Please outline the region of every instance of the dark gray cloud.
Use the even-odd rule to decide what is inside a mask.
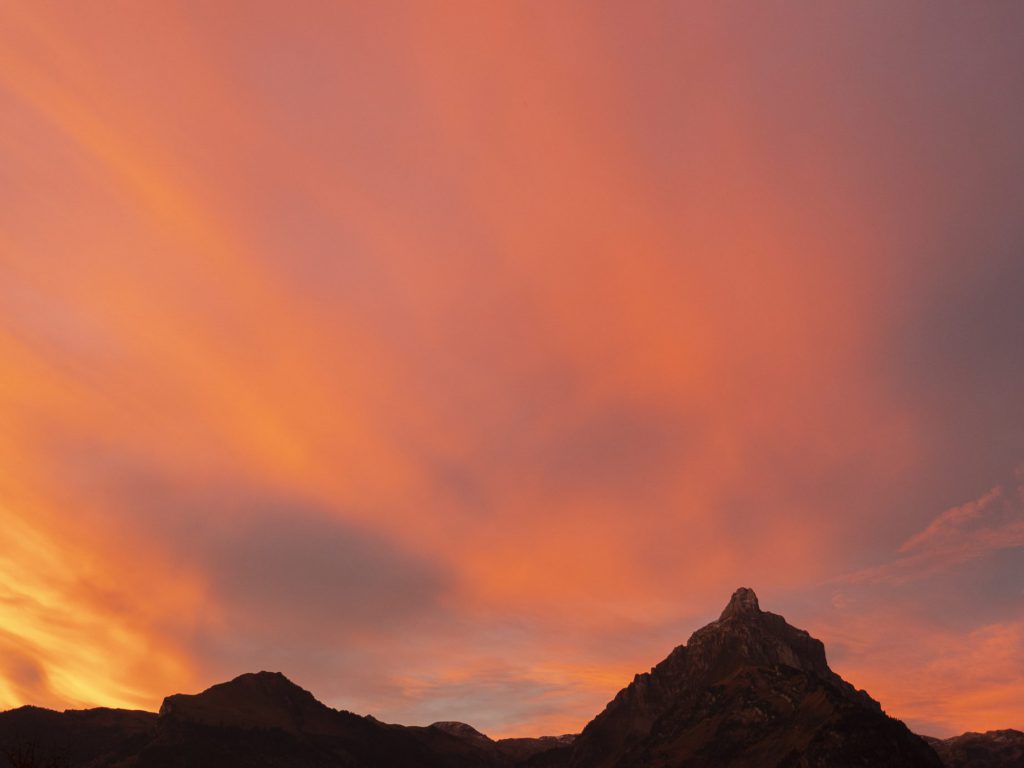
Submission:
[[[446,585],[442,570],[429,562],[403,551],[380,534],[299,505],[268,506],[264,503],[231,520],[228,525],[214,524],[195,537],[192,554],[201,559],[216,597],[231,608],[233,616],[246,623],[273,620],[285,632],[298,637],[316,632],[325,643],[349,627],[373,631],[394,631],[413,620],[417,614],[434,609]]]
[[[246,670],[273,669],[285,672],[326,697],[341,696],[343,702],[388,690],[387,670],[366,671],[367,659],[378,653],[405,654],[453,621],[447,600],[455,582],[448,568],[434,560],[413,552],[380,533],[309,501],[238,483],[193,492],[176,486],[173,481],[121,462],[117,479],[105,479],[120,496],[117,518],[127,536],[160,543],[170,567],[201,575],[207,595],[202,615],[168,618],[167,627],[192,653],[211,683]],[[97,462],[90,462],[95,469],[107,465],[100,454]]]

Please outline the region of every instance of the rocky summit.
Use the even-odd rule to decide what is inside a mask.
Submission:
[[[717,620],[697,631],[649,672],[637,675],[578,735],[494,740],[466,723],[444,721],[425,727],[399,726],[329,707],[279,673],[246,674],[197,694],[167,696],[158,714],[106,709],[58,712],[28,706],[0,714],[0,768],[484,768],[940,768],[1020,768],[1024,737],[1018,730],[924,741],[888,715],[867,693],[853,687],[829,669],[823,644],[774,613],[763,611],[753,590],[740,588],[733,595]]]

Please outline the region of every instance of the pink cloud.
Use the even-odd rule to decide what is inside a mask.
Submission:
[[[947,510],[936,517],[922,530],[905,541],[899,548],[899,557],[886,564],[857,571],[842,577],[837,581],[852,583],[903,583],[927,577],[979,558],[999,550],[1024,547],[1024,492],[1020,487],[996,486],[978,499]]]

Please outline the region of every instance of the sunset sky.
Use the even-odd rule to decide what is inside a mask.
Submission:
[[[6,0],[0,4],[0,705],[159,707],[164,694],[196,691],[246,671],[280,670],[330,705],[409,724],[462,719],[495,736],[576,732],[625,684],[718,614],[736,586],[753,586],[763,605],[825,641],[833,668],[919,732],[937,735],[1024,725],[1024,2],[850,2],[175,2]]]

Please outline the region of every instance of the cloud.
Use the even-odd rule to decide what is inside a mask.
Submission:
[[[292,622],[298,635],[318,635],[326,642],[330,637],[319,624],[335,622],[382,631],[400,631],[401,624],[414,618],[418,612],[436,610],[438,597],[446,589],[440,567],[399,550],[379,534],[362,530],[335,517],[313,514],[291,505],[269,513],[263,510],[246,514],[227,528],[193,532],[196,552],[202,552],[204,571],[210,578],[210,587],[242,624],[259,617],[285,626]]]
[[[594,694],[594,685],[583,677],[572,678],[557,674],[555,670],[538,670],[508,662],[497,661],[481,666],[464,666],[449,670],[440,670],[428,676],[396,681],[400,685],[401,697],[396,713],[405,714],[406,720],[424,724],[443,719],[453,719],[470,722],[486,733],[558,733],[579,728],[582,724],[567,720],[565,713],[591,705]]]
[[[907,605],[932,617],[951,593],[972,621],[943,629],[956,637],[1013,619],[1015,491],[930,523],[926,517],[989,486],[1024,453],[1024,367],[1014,345],[1024,330],[1020,264],[1021,9],[1011,6],[894,10],[882,26],[870,5],[768,11],[558,3],[387,12],[313,4],[284,15],[270,3],[184,15],[172,5],[107,14],[8,1],[0,16],[0,468],[0,623],[11,662],[0,671],[0,703],[156,705],[168,691],[196,689],[250,667],[278,666],[333,703],[394,720],[434,717],[432,699],[478,701],[494,734],[580,727],[634,673],[662,657],[745,583],[779,603],[835,573],[869,574],[842,587],[841,611],[863,610],[871,585],[908,589]]]
[[[167,628],[172,623],[179,632],[195,606],[196,582],[183,572],[161,575],[157,558],[151,555],[145,565],[122,553],[106,559],[84,541],[63,530],[47,530],[39,519],[25,519],[0,503],[0,585],[0,649],[4,660],[0,688],[0,707],[29,703],[57,707],[94,705],[98,703],[133,708],[151,707],[154,688],[191,680],[192,664]],[[147,585],[144,593],[138,589],[139,582]]]
[[[814,633],[827,639],[832,667],[853,684],[869,691],[889,713],[906,721],[915,732],[945,737],[971,730],[978,731],[1015,727],[1019,724],[1019,702],[1024,694],[1024,679],[1020,662],[1024,655],[1024,622],[1018,618],[979,625],[968,630],[938,627],[931,621],[914,615],[913,605],[898,596],[884,605],[861,603],[859,611],[827,619]]]
[[[325,680],[313,686],[321,696],[342,696],[351,702],[375,693],[374,686],[386,687],[388,671],[384,668],[376,681],[371,674],[361,685],[353,684],[355,668],[364,663],[359,654],[405,654],[417,645],[407,639],[416,633],[434,637],[452,617],[450,601],[454,582],[447,566],[406,550],[381,534],[297,503],[261,501],[254,509],[243,506],[235,514],[213,503],[194,507],[198,516],[189,521],[181,520],[173,535],[182,537],[175,549],[184,554],[189,565],[205,575],[209,614],[187,645],[203,661],[207,676],[222,675],[225,668],[241,671],[272,666],[305,681]]]
[[[1015,726],[1024,685],[1021,662],[1024,658],[1024,573],[1021,569],[1021,549],[1024,545],[1024,490],[1020,485],[1022,471],[1018,469],[1014,480],[998,485],[974,500],[939,513],[900,545],[889,562],[846,574],[809,591],[814,605],[805,619],[810,630],[825,641],[833,668],[853,683],[868,690],[892,714],[906,720],[916,732],[949,737],[967,730],[988,730]],[[830,595],[831,609],[821,608]]]
[[[943,512],[918,533],[911,537],[899,547],[899,557],[889,563],[855,572],[840,578],[840,582],[855,583],[890,583],[899,584],[928,577],[1000,550],[1024,547],[1024,488],[1011,486],[998,486],[975,500]]]

